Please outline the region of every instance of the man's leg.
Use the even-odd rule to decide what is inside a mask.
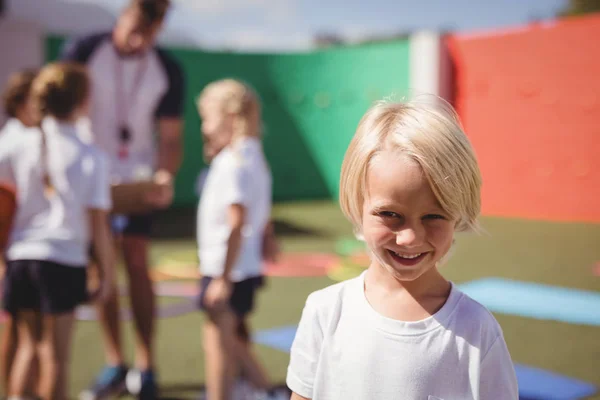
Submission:
[[[152,282],[150,278],[148,261],[149,243],[147,238],[142,236],[126,235],[123,238],[123,250],[124,260],[128,277],[129,293],[133,314],[136,337],[136,367],[141,371],[147,371],[152,369],[153,365],[152,342],[153,342],[155,311],[155,299]]]
[[[118,289],[112,292],[106,302],[97,306],[96,308],[101,329],[101,333],[105,352],[106,364],[91,386],[80,394],[80,400],[96,400],[109,397],[123,392],[125,388],[125,381],[128,369],[125,363],[123,352],[121,337],[121,327],[120,304],[118,287],[115,283],[114,287]],[[95,282],[96,286],[99,280],[97,266],[92,262],[89,267],[90,277],[90,281]],[[118,246],[117,241],[114,246]],[[117,274],[115,274],[115,281]]]
[[[112,366],[119,366],[124,364],[124,360],[122,348],[121,335],[120,306],[119,294],[117,289],[111,293],[109,300],[97,307],[98,315],[101,328],[102,336],[105,349],[105,354],[107,365]]]

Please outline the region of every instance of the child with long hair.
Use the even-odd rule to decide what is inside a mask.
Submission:
[[[33,81],[31,97],[40,119],[38,128],[25,130],[19,135],[14,135],[0,144],[0,180],[13,184],[17,197],[17,208],[6,251],[6,273],[3,300],[4,309],[11,314],[17,324],[18,338],[16,354],[9,381],[8,398],[22,398],[30,391],[45,400],[62,400],[67,398],[68,369],[75,308],[90,299],[87,291],[86,270],[90,240],[102,275],[100,287],[95,295],[100,300],[105,299],[113,286],[113,251],[108,223],[108,214],[111,204],[108,166],[104,157],[97,149],[83,143],[78,137],[76,121],[87,113],[90,84],[85,68],[70,64],[55,63],[44,67]],[[37,388],[28,388],[27,378],[35,355],[39,359],[39,382]]]

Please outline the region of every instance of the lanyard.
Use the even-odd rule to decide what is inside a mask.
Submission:
[[[123,59],[117,55],[115,62],[115,84],[116,102],[115,100],[119,141],[120,145],[119,150],[119,158],[127,158],[128,154],[128,146],[131,140],[131,133],[127,123],[128,116],[131,105],[135,103],[141,84],[144,75],[147,69],[148,61],[148,55],[144,55],[137,68],[130,94],[125,93],[125,88],[123,84]]]

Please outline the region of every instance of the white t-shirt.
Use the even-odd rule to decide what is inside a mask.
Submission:
[[[19,119],[15,118],[9,118],[4,125],[0,131],[0,138],[4,137],[3,141],[4,140],[9,140],[5,138],[10,135],[17,134],[21,132],[22,130],[26,128]],[[4,142],[7,143],[9,142]]]
[[[24,128],[9,137],[0,136],[0,180],[14,186],[16,190],[18,205],[7,249],[7,260],[31,259],[51,261],[71,266],[86,266],[88,259],[88,250],[90,234],[87,212],[90,208],[107,210],[111,209],[111,202],[107,160],[101,151],[81,141],[74,125],[60,122],[52,118],[45,118],[42,127],[46,133],[49,174],[56,193],[47,199],[44,193],[43,174],[41,159],[41,132],[36,128]]]
[[[311,294],[307,300],[292,348],[287,377],[287,383],[291,390],[304,397],[316,400],[368,399],[391,400],[518,400],[518,389],[514,368],[499,325],[489,311],[453,286],[447,302],[435,315],[421,321],[407,322],[390,319],[379,314],[369,304],[364,293],[364,272],[360,277],[337,284]]]
[[[217,277],[222,275],[227,251],[227,242],[231,231],[227,213],[230,205],[241,204],[246,208],[246,220],[242,232],[242,243],[238,258],[231,272],[231,280],[238,281],[262,275],[262,242],[264,230],[270,218],[271,206],[271,174],[263,152],[260,140],[255,138],[245,138],[233,145],[225,148],[212,160],[201,195],[197,216],[197,232],[200,267],[203,275]]]
[[[62,59],[85,64],[89,72],[92,88],[90,119],[94,143],[108,155],[113,181],[125,182],[148,178],[155,166],[157,145],[155,136],[156,128],[156,121],[162,118],[180,118],[183,113],[184,90],[185,84],[182,70],[176,62],[163,50],[153,47],[141,55],[125,57],[119,55],[114,47],[110,33],[99,33],[75,39],[67,43],[61,55]],[[127,157],[120,154],[122,141],[120,135],[120,129],[125,124],[131,137],[127,147]]]

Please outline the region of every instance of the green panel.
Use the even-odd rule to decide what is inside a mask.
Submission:
[[[202,146],[199,133],[200,123],[193,101],[205,85],[214,80],[226,77],[240,78],[254,86],[264,103],[265,151],[272,169],[274,184],[274,197],[275,201],[306,199],[332,198],[337,196],[339,175],[343,155],[361,116],[373,101],[394,94],[405,95],[409,85],[408,40],[392,42],[298,54],[248,54],[212,53],[186,49],[171,49],[171,53],[181,64],[186,76],[187,86],[186,93],[184,142],[185,148],[184,161],[176,180],[175,206],[193,205],[197,200],[194,190],[199,171],[205,166],[202,160]],[[46,43],[47,60],[55,59],[62,42],[60,37],[49,37]]]
[[[281,55],[272,57],[270,64],[270,79],[282,95],[280,104],[293,118],[310,153],[326,184],[328,197],[337,197],[338,191],[339,175],[344,154],[359,121],[363,114],[374,101],[395,94],[402,95],[406,93],[409,85],[408,54],[408,41],[400,41],[366,46],[342,48],[300,55]]]

